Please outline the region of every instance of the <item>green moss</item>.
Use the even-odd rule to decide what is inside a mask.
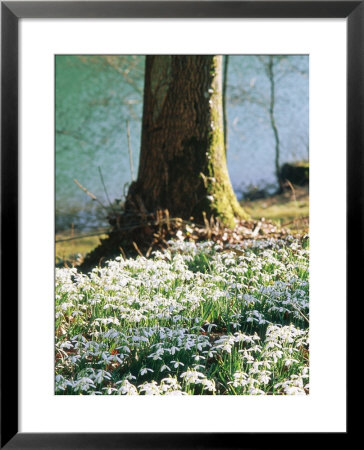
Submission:
[[[207,184],[208,194],[213,197],[211,208],[214,212],[228,227],[235,227],[235,218],[248,219],[248,215],[239,204],[232,188],[226,164],[226,156],[224,142],[222,98],[221,93],[221,57],[215,56],[213,59],[213,69],[214,75],[210,97],[210,123],[211,129],[209,137],[209,143],[207,171],[208,171]]]

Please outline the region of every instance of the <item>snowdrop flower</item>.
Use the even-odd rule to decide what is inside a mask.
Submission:
[[[144,368],[141,369],[139,373],[140,373],[141,377],[142,376],[149,372],[155,372],[152,369],[144,367]]]
[[[265,395],[267,394],[263,391],[257,388],[253,387],[251,387],[250,389],[249,387],[248,393],[251,395]]]
[[[198,370],[196,371],[206,368],[202,365],[198,364],[194,364],[193,367],[193,369]]]
[[[69,349],[73,348],[73,346],[70,341],[65,341],[61,343],[60,348],[63,349]]]
[[[204,390],[209,390],[207,391],[215,392],[216,390],[216,388],[214,380],[203,379],[201,382],[201,383],[203,386]]]
[[[292,365],[292,363],[296,362],[296,363],[300,362],[297,360],[292,358],[288,358],[286,359],[285,360],[285,366],[288,367]]]
[[[114,388],[110,387],[106,387],[102,389],[105,390],[108,395],[110,395],[114,392],[118,392],[118,390]]]
[[[91,379],[87,377],[82,377],[74,382],[73,387],[73,388],[76,392],[80,392],[81,391],[85,392],[89,391],[90,388],[94,388],[96,387]]]
[[[97,384],[101,384],[104,380],[104,379],[109,380],[111,379],[111,374],[108,372],[103,370],[99,370],[96,375],[94,379]]]
[[[116,385],[120,384],[119,388],[118,389],[118,393],[122,395],[138,395],[138,392],[136,387],[127,380],[122,380],[124,381],[117,382]]]
[[[161,393],[159,387],[156,382],[157,381],[153,381],[149,383],[145,383],[139,387],[140,392],[144,392],[146,396],[147,395],[160,395]]]
[[[166,395],[179,396],[186,395],[188,394],[184,392],[179,390],[171,390],[173,391],[168,391],[164,394]]]
[[[178,368],[180,366],[184,366],[184,364],[182,362],[178,361],[171,361],[171,364],[175,365],[174,366],[174,368]]]
[[[207,359],[203,356],[201,355],[196,354],[198,355],[193,355],[193,357],[195,361],[203,360]]]
[[[184,378],[187,383],[195,383],[199,378],[199,377],[203,378],[204,376],[205,375],[195,370],[192,370],[190,369],[180,375],[181,378]]]
[[[228,383],[228,384],[232,384],[235,387],[244,386],[248,384],[248,374],[244,373],[246,372],[236,372],[234,375],[234,380],[229,382]]]
[[[259,373],[259,381],[264,384],[268,384],[270,380],[270,372],[268,371],[263,371]]]

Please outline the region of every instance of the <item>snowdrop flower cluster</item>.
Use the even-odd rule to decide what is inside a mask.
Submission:
[[[252,241],[243,246],[224,249],[212,242],[197,244],[183,240],[172,241],[168,250],[154,253],[150,259],[142,257],[131,259],[118,258],[84,276],[75,269],[56,269],[55,326],[55,393],[61,395],[290,395],[308,394],[308,339],[309,297],[308,250],[302,248],[299,241],[290,239],[275,241]]]

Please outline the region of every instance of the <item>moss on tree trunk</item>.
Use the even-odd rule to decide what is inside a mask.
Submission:
[[[219,217],[226,225],[234,226],[234,218],[246,218],[247,216],[239,204],[233,191],[227,169],[224,142],[222,100],[222,56],[147,56],[146,63],[141,151],[138,178],[130,187],[126,203],[127,210],[144,208],[150,212],[159,209],[169,209],[170,215],[188,219],[193,218],[198,221],[202,221],[203,215]]]

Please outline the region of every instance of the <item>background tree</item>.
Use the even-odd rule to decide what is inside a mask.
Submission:
[[[248,86],[237,85],[231,87],[230,99],[234,103],[241,104],[245,102],[258,107],[265,116],[271,130],[274,144],[274,169],[276,180],[278,186],[277,193],[282,192],[285,180],[281,177],[281,164],[282,144],[281,133],[283,126],[287,127],[289,123],[289,118],[285,118],[288,122],[284,124],[279,123],[278,113],[279,105],[285,104],[285,111],[289,110],[289,96],[284,97],[284,91],[281,85],[290,77],[295,76],[297,81],[297,76],[308,76],[306,59],[306,55],[256,55],[249,57],[249,63],[254,66],[255,77],[251,79]],[[262,84],[258,90],[256,86],[257,76],[262,73],[265,75],[265,88],[263,89]],[[294,129],[295,134],[298,135],[301,131]]]
[[[170,215],[188,219],[202,220],[204,211],[209,216],[219,217],[225,224],[231,226],[235,225],[234,218],[247,217],[234,195],[227,169],[224,140],[223,109],[222,104],[222,56],[168,56],[146,56],[142,132],[142,137],[138,177],[130,186],[125,206],[126,211],[137,210],[154,211],[168,208]]]
[[[223,58],[223,87],[222,91],[223,99],[223,114],[224,134],[224,138],[225,152],[229,151],[228,150],[228,130],[227,115],[227,97],[228,75],[229,55],[225,55]]]
[[[276,122],[275,115],[276,91],[275,80],[275,76],[274,69],[275,65],[279,63],[281,56],[268,55],[267,57],[261,56],[260,59],[264,68],[267,77],[269,81],[270,88],[270,92],[268,109],[269,119],[273,133],[275,145],[275,172],[278,184],[278,193],[283,191],[284,180],[282,180],[280,169],[280,141],[278,129]]]

